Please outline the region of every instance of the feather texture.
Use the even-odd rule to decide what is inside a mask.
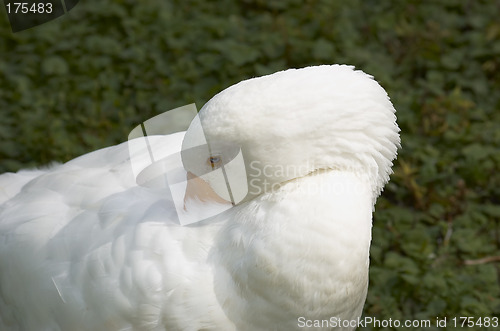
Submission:
[[[241,147],[247,171],[249,194],[242,203],[210,219],[187,226],[180,226],[169,189],[137,186],[126,143],[87,154],[64,164],[41,170],[0,175],[0,329],[12,330],[299,330],[299,318],[353,320],[361,315],[367,291],[372,212],[373,205],[387,179],[400,142],[393,108],[384,90],[369,76],[348,66],[333,65],[290,70],[241,82],[218,94],[201,109],[200,117],[207,140],[230,142]],[[185,133],[150,137],[151,147],[165,155],[177,153],[192,140],[194,128]],[[185,205],[188,213],[215,207],[211,201],[192,201]],[[136,150],[140,158],[148,150]]]

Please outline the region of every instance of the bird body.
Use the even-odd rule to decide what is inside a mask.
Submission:
[[[244,200],[219,215],[187,226],[179,224],[172,197],[166,189],[138,185],[131,169],[128,143],[103,149],[51,168],[0,175],[0,330],[300,330],[299,319],[322,320],[334,317],[344,320],[356,320],[361,314],[367,291],[372,212],[374,203],[387,179],[400,141],[393,108],[385,92],[371,77],[348,66],[333,65],[289,70],[239,83],[218,94],[203,107],[199,114],[207,142],[228,141],[241,147],[248,178],[248,194]],[[152,148],[167,154],[182,151],[194,139],[191,126],[186,133],[149,137]],[[215,202],[196,200],[195,208],[210,208]],[[186,170],[196,174],[196,169],[186,165]],[[209,181],[216,193],[218,187]]]

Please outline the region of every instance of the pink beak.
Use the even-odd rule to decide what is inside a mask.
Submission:
[[[199,200],[203,202],[213,202],[225,204],[229,202],[220,197],[210,186],[206,181],[188,171],[187,176],[187,184],[186,191],[184,199],[184,210],[186,210],[186,202],[189,200]]]

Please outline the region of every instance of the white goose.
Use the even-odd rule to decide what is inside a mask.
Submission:
[[[180,225],[171,198],[161,190],[137,185],[131,167],[127,144],[106,148],[45,170],[24,171],[0,176],[0,330],[262,330],[329,329],[335,326],[322,320],[355,320],[361,315],[367,291],[373,205],[389,177],[399,142],[395,111],[386,93],[372,77],[350,66],[332,65],[288,70],[238,83],[213,97],[201,110],[199,115],[207,141],[229,142],[241,148],[247,174],[248,195],[234,207],[205,221],[185,226]],[[186,213],[190,213],[190,203],[201,209],[226,203],[215,183],[198,179],[187,187],[198,199],[186,200]],[[152,139],[153,147],[171,153],[180,152],[182,143],[188,148],[197,129],[194,123],[187,132]],[[218,156],[212,156],[207,163],[219,162]],[[338,327],[349,331],[353,326]]]

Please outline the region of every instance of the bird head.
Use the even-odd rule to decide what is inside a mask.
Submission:
[[[374,202],[389,178],[393,161],[400,143],[394,108],[385,90],[370,76],[348,65],[323,65],[298,69],[291,69],[237,83],[216,95],[204,105],[186,133],[182,148],[186,152],[182,159],[187,171],[196,177],[221,167],[241,152],[244,168],[244,178],[234,185],[233,190],[244,192],[246,187],[248,193],[239,200],[247,201],[288,181],[322,170],[334,169],[352,171],[370,180]],[[216,180],[207,176],[205,180],[214,192],[227,201],[231,200],[226,191],[227,181]],[[197,152],[195,147],[204,141],[208,146],[208,153]]]

